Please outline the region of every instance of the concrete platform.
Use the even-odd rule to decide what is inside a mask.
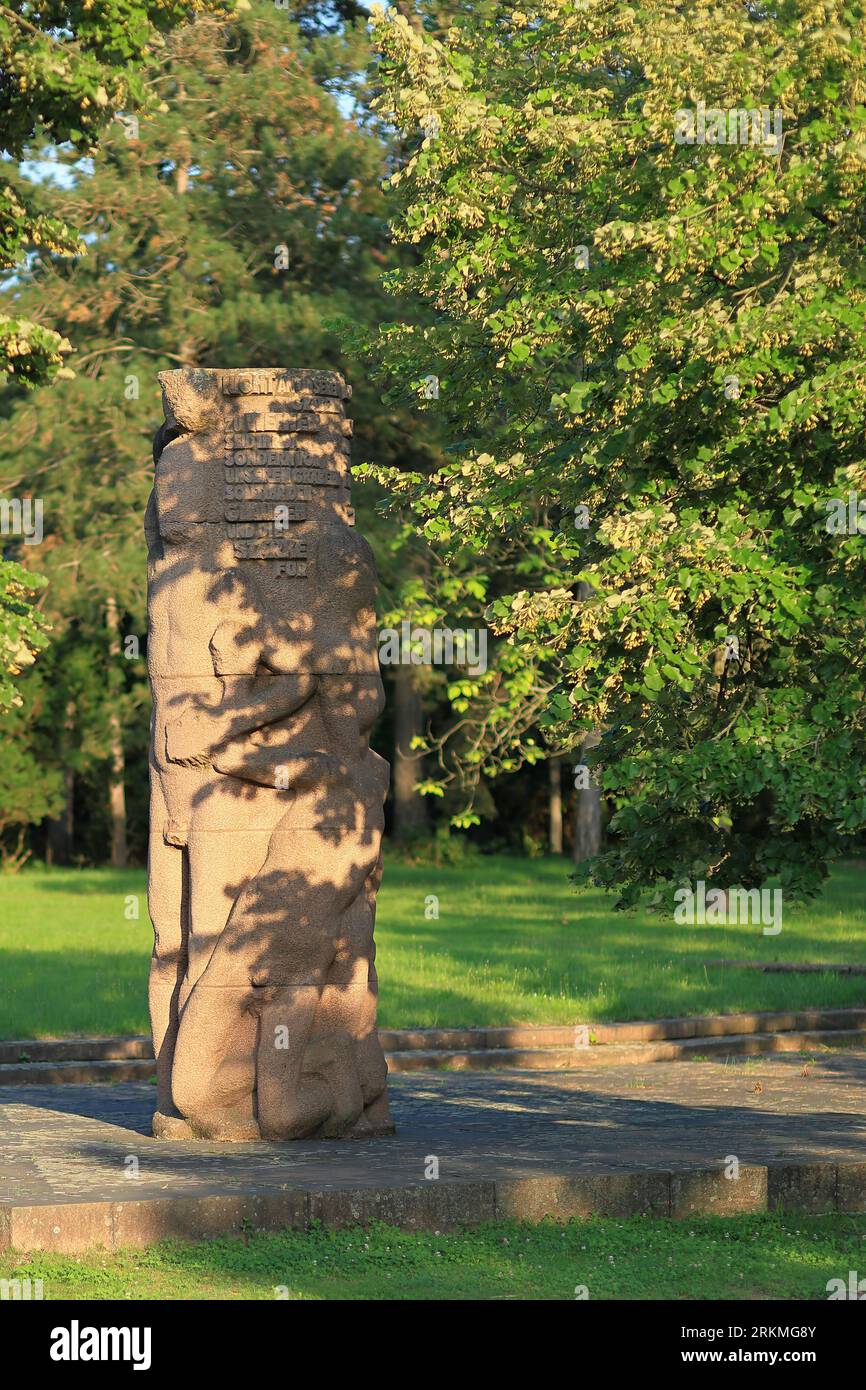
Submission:
[[[376,1218],[432,1230],[496,1219],[645,1214],[676,1217],[763,1211],[866,1211],[866,1052],[846,1051],[808,1061],[792,1055],[749,1060],[584,1066],[579,1072],[409,1073],[390,1082],[398,1134],[377,1141],[234,1145],[156,1142],[148,1133],[155,1091],[147,1084],[0,1087],[0,1249],[66,1251],[146,1245],[167,1235],[206,1236],[249,1228],[305,1227],[315,1219],[334,1226]],[[739,1178],[725,1177],[731,1155],[739,1162]]]

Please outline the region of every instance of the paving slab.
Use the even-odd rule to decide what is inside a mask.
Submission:
[[[148,1133],[155,1089],[147,1084],[0,1087],[0,1248],[68,1250],[144,1244],[171,1234],[203,1236],[250,1227],[306,1226],[312,1219],[334,1225],[379,1218],[411,1227],[444,1227],[503,1217],[537,1218],[640,1213],[686,1217],[704,1212],[866,1210],[866,1051],[847,1051],[809,1061],[789,1055],[761,1059],[585,1067],[580,1072],[408,1073],[391,1081],[397,1135],[381,1140],[235,1144],[157,1141]],[[736,1165],[739,1178],[725,1177]]]

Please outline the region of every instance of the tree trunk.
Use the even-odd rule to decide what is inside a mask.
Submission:
[[[178,196],[185,196],[189,192],[191,154],[187,127],[182,127],[178,134],[177,157],[175,172],[175,191]],[[181,366],[195,366],[197,358],[197,339],[191,334],[182,339],[179,345],[178,361]],[[178,109],[182,109],[182,104],[186,97],[185,85],[180,83],[177,90]]]
[[[46,818],[45,860],[47,864],[67,864],[71,861],[74,845],[74,802],[75,772],[69,761],[74,736],[76,707],[74,700],[68,700],[64,720],[64,741],[62,748],[67,761],[64,776],[65,805],[60,816]]]
[[[74,828],[74,785],[75,775],[73,769],[67,766],[64,775],[65,803],[63,811],[59,817],[46,818],[46,835],[45,856],[47,864],[69,864],[72,855]]]
[[[599,787],[591,783],[588,788],[576,788],[576,801],[573,842],[573,858],[575,863],[580,863],[595,856],[600,851],[602,839],[601,798]],[[599,735],[594,732],[584,742],[581,748],[581,760],[586,752],[598,743]]]
[[[562,796],[561,791],[561,759],[557,756],[549,758],[548,766],[549,790],[548,794],[549,814],[549,842],[550,854],[561,855],[563,850]]]
[[[393,835],[396,840],[404,840],[427,830],[427,811],[423,800],[413,788],[422,777],[422,760],[410,750],[413,737],[422,735],[424,731],[422,702],[415,683],[413,669],[407,666],[397,665],[394,669],[394,756],[392,772],[393,816]]]
[[[110,686],[113,695],[109,717],[109,749],[111,770],[109,792],[111,827],[111,863],[113,867],[127,867],[126,809],[124,780],[125,764],[123,745],[123,736],[118,697],[121,685],[119,662],[122,660],[117,606],[113,596],[107,599],[106,617],[109,630]]]

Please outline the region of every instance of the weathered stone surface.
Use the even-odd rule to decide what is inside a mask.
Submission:
[[[725,1216],[767,1211],[768,1171],[764,1166],[740,1165],[737,1178],[725,1176],[730,1169],[727,1164],[721,1168],[676,1172],[671,1175],[671,1215],[675,1218],[686,1219],[693,1216],[710,1213]]]
[[[149,556],[148,661],[153,695],[149,904],[155,932],[150,1001],[158,1086],[155,1136],[239,1141],[390,1133],[384,1058],[377,1037],[373,928],[388,765],[369,748],[369,732],[385,701],[377,661],[374,564],[368,544],[351,529],[345,382],[332,372],[273,370],[229,371],[187,369],[160,374],[166,419],[155,440],[156,479],[145,522]]]
[[[594,1174],[560,1177],[501,1180],[496,1183],[496,1218],[536,1222],[546,1218],[562,1221],[586,1218],[593,1215],[625,1218],[636,1215],[668,1216],[670,1209],[670,1172],[639,1172]]]
[[[168,1198],[161,1200],[130,1201],[111,1204],[111,1231],[113,1248],[143,1248],[166,1238],[202,1239],[240,1231],[246,1225],[255,1225],[256,1204],[253,1198],[210,1194],[206,1202],[195,1198]],[[284,1225],[292,1225],[288,1214]]]
[[[798,1213],[821,1214],[834,1211],[836,1207],[837,1168],[835,1164],[817,1161],[812,1162],[769,1166],[768,1176],[768,1210],[784,1213]]]
[[[837,1169],[837,1209],[841,1212],[849,1212],[853,1213],[866,1211],[866,1163],[861,1162],[857,1163],[839,1162]]]
[[[379,1188],[375,1187],[337,1188],[311,1193],[309,1218],[330,1229],[380,1221],[411,1229],[455,1229],[494,1220],[496,1215],[495,1188],[492,1182],[461,1181],[457,1182],[431,1182],[404,1187]]]
[[[79,1253],[87,1250],[112,1248],[112,1218],[109,1204],[97,1202],[70,1202],[8,1208],[5,1224],[8,1236],[5,1248],[11,1248],[23,1253],[44,1250],[55,1250],[67,1253]]]

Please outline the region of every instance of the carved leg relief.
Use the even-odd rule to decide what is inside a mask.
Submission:
[[[345,866],[337,881],[312,884],[290,867],[322,851],[318,832],[276,828],[262,869],[240,893],[207,967],[182,1005],[172,1077],[173,1101],[197,1136],[215,1139],[330,1137],[371,1132],[364,1112],[384,1090],[387,1071],[375,1031],[375,995],[371,990],[372,916],[368,886],[376,845]],[[376,1131],[387,1129],[378,1106]]]

